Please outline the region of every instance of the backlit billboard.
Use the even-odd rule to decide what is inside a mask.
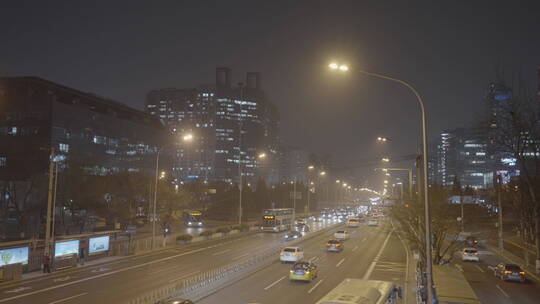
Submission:
[[[89,239],[89,244],[88,253],[91,254],[99,253],[104,252],[109,250],[109,245],[110,237],[108,236],[101,236],[97,237],[94,237]]]
[[[17,248],[12,248],[0,249],[0,266],[4,266],[6,265],[20,263],[24,265],[28,264],[28,258],[29,248],[27,247],[15,247]]]
[[[79,250],[79,240],[71,240],[69,241],[60,241],[55,243],[55,257],[60,257],[74,254],[78,256]]]

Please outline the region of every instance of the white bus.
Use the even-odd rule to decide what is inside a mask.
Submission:
[[[262,220],[261,227],[261,231],[268,232],[279,232],[289,230],[292,228],[295,214],[293,208],[283,208],[279,209],[267,209],[263,210]]]
[[[397,298],[401,296],[401,289],[396,286],[393,282],[386,281],[368,280],[350,278],[345,279],[315,304],[347,304],[351,303],[374,304],[397,304]]]

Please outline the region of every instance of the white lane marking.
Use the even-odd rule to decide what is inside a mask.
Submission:
[[[312,293],[324,280],[325,279],[322,279],[316,283],[308,292],[308,294]]]
[[[103,277],[110,276],[110,275],[135,269],[143,267],[149,265],[172,259],[194,253],[202,251],[207,250],[207,248],[201,248],[189,251],[179,254],[148,262],[128,267],[105,273],[97,275],[90,277],[84,278],[74,281],[38,290],[15,296],[8,298],[0,299],[0,303],[1,303],[28,296],[68,286],[87,281]]]
[[[285,276],[284,276],[280,278],[271,284],[264,288],[264,290],[267,290],[271,288],[277,284],[281,281],[287,277]]]
[[[188,277],[199,273],[202,271],[199,270],[197,271],[195,271],[191,273],[187,274],[175,279],[169,281],[169,283],[175,282]]]
[[[90,271],[93,273],[102,272],[110,270],[110,268],[102,267],[97,268]]]
[[[495,286],[502,292],[505,297],[510,298],[510,296],[498,285]]]
[[[248,253],[238,256],[232,258],[232,260],[235,260],[240,259],[249,255],[249,253]]]
[[[363,278],[364,280],[368,280],[376,265],[378,260],[387,244],[393,231],[393,230],[389,232],[384,242],[376,256],[368,269],[365,274]]]
[[[55,301],[48,303],[50,304],[54,304],[59,303],[76,298],[83,296],[89,293],[86,292],[84,293],[83,293],[76,295],[68,297]]]
[[[3,293],[16,293],[26,290],[30,289],[32,288],[27,286],[25,287],[18,287],[18,288],[6,291]]]
[[[475,267],[479,269],[479,271],[484,272],[485,272],[480,266],[476,265],[474,265]]]
[[[340,267],[341,265],[345,260],[345,258],[344,258],[338,262],[336,266],[336,267]]]
[[[318,258],[318,256],[316,256],[312,257],[310,260],[309,258],[309,262],[313,262],[317,260]]]
[[[212,254],[212,256],[220,255],[221,254],[226,253],[232,250],[233,249],[225,249],[227,250],[220,251]]]
[[[355,246],[352,250],[353,252],[357,250],[358,248],[358,246]]]
[[[72,278],[69,276],[64,276],[66,277],[57,278],[52,281],[55,282],[61,282],[66,281]]]
[[[455,266],[460,272],[464,272],[463,267],[461,265],[457,264],[455,264]]]

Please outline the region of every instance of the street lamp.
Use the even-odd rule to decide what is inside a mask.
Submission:
[[[313,170],[315,167],[313,165],[309,165],[308,168],[308,170]]]
[[[156,208],[157,202],[158,184],[158,180],[165,178],[165,171],[161,172],[161,177],[159,171],[159,160],[161,153],[163,150],[164,146],[158,148],[156,155],[155,181],[154,192],[153,208],[152,219],[152,237],[151,248],[153,249],[155,245],[156,225]],[[191,142],[194,138],[193,133],[186,133],[182,138],[183,142]]]
[[[432,274],[432,264],[431,241],[431,232],[430,217],[428,193],[428,179],[427,144],[427,138],[426,115],[425,107],[422,98],[415,88],[406,82],[402,80],[376,73],[369,72],[358,69],[355,69],[355,71],[366,75],[399,83],[400,84],[408,88],[416,97],[420,110],[421,114],[423,159],[424,196],[425,223],[426,265],[427,281],[429,285],[427,289],[427,303],[433,303]],[[340,65],[334,62],[329,64],[329,68],[333,70],[338,70],[342,72],[348,71],[349,67],[345,65]]]
[[[263,159],[266,158],[266,153],[262,152],[264,153],[260,153],[258,156],[259,159]]]
[[[339,185],[340,181],[341,180],[336,180],[336,184],[337,182]]]
[[[381,142],[385,142],[390,141],[390,139],[386,137],[383,137],[379,136],[378,138],[377,136],[377,141]]]
[[[320,176],[325,176],[326,174],[325,170],[324,172],[323,170],[321,173],[320,171]]]
[[[382,157],[382,162],[390,162],[390,159],[386,157],[384,157],[383,159]]]

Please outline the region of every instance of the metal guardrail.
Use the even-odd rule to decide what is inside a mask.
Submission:
[[[257,271],[262,268],[275,262],[277,254],[281,251],[282,245],[280,244],[255,254],[246,260],[240,261],[185,278],[179,278],[177,282],[162,287],[142,295],[128,302],[128,304],[154,304],[170,297],[182,297],[197,301]],[[343,223],[338,223],[310,233],[306,236],[300,239],[287,243],[288,246],[307,240],[320,235],[338,226]]]

